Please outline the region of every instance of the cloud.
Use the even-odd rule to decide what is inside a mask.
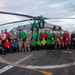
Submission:
[[[60,18],[64,17],[63,18],[67,17],[67,18],[71,17],[75,17],[75,3],[74,2],[75,0],[11,0],[13,1],[9,0],[0,0],[0,5],[1,3],[0,8],[0,10],[14,12],[18,13],[27,14],[34,16],[37,16],[42,14],[43,16],[51,18],[62,17]],[[71,24],[73,26],[75,24],[75,20],[69,19],[71,20],[66,19],[68,20],[64,19],[48,19],[50,20],[45,20],[48,22],[54,24],[60,25],[65,28],[66,28],[68,27],[64,25],[69,25],[71,28]],[[24,18],[16,16],[12,16],[2,15],[3,16],[0,15],[1,18],[0,23],[2,23],[12,21],[24,19],[27,19],[25,18]],[[21,24],[22,23],[18,23],[17,25]],[[28,22],[23,23],[25,24]]]
[[[5,8],[6,4],[6,0],[0,0],[0,10]]]
[[[63,5],[65,6],[62,8],[67,9],[71,11],[75,11],[75,3],[74,2],[70,2]]]
[[[41,14],[48,17],[58,17],[69,16],[70,15],[67,10],[67,7],[65,7],[64,7],[67,3],[67,6],[68,6],[69,3],[73,1],[74,0],[70,1],[72,0],[65,0],[67,1],[63,0],[62,1],[60,0],[24,0],[18,1],[20,0],[13,0],[11,3],[11,0],[7,0],[6,3],[6,5],[5,10],[8,11],[14,12],[23,13],[29,14],[34,16],[38,15],[42,15]]]
[[[0,24],[3,23],[10,22],[14,21],[21,20],[19,17],[8,15],[0,14],[1,19],[0,20]]]

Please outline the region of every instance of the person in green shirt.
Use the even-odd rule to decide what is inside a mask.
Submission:
[[[37,33],[33,32],[31,35],[31,38],[36,39],[37,39]]]
[[[40,19],[39,17],[40,25],[40,29],[41,27],[41,22],[42,24],[42,28],[44,28],[44,22],[45,24],[44,17],[41,15]]]
[[[46,33],[47,38],[52,39],[52,35],[53,37],[52,32],[51,34],[48,30]]]
[[[23,28],[22,30],[19,34],[19,37],[23,39],[24,42],[26,39],[26,33]]]
[[[55,41],[53,37],[50,41],[50,49],[55,49]]]
[[[33,39],[32,38],[30,42],[31,50],[31,51],[36,49],[36,41]]]
[[[34,30],[35,27],[38,32],[38,23],[37,25],[36,20],[34,20],[34,22],[32,24],[32,33]]]
[[[41,42],[40,39],[37,39],[36,43],[37,45],[37,50],[40,50],[41,46]]]
[[[41,36],[40,32],[37,32],[37,39],[40,39]]]
[[[37,27],[37,24],[35,19],[33,23],[32,24],[33,29],[34,28]]]
[[[50,42],[49,38],[47,38],[46,43],[46,49],[48,49],[49,51],[50,47]]]

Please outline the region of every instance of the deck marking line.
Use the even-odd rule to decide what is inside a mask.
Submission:
[[[0,57],[1,62],[0,60],[1,63],[3,60],[4,64],[5,62],[11,64],[9,65],[8,65],[5,67],[1,69],[0,70],[0,74],[4,73],[5,72],[14,67],[14,65],[16,65],[24,61],[25,60],[26,60],[32,56],[33,55],[29,55],[25,57],[20,60],[13,63],[13,64],[5,60]]]
[[[0,70],[0,74],[4,73],[5,72],[14,67],[15,66],[8,65],[7,66],[1,69]]]

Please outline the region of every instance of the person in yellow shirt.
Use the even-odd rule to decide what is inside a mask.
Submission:
[[[42,49],[46,49],[46,41],[44,37],[41,41],[41,43]]]

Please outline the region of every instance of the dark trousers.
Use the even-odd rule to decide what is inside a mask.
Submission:
[[[44,28],[44,22],[40,22],[40,28]]]
[[[31,45],[30,47],[31,51],[36,50],[36,46]]]
[[[41,46],[39,45],[37,45],[37,50],[41,50]]]
[[[42,45],[41,47],[43,51],[44,50],[46,49],[46,45]]]
[[[10,53],[11,51],[11,49],[9,48],[4,48],[4,53],[7,54],[5,53]]]
[[[75,48],[75,42],[74,44],[74,50]]]
[[[3,45],[5,41],[6,40],[2,40]]]
[[[60,45],[58,43],[56,46],[56,49],[60,49]]]
[[[72,45],[71,43],[71,48],[75,49],[75,43],[74,41]]]
[[[41,22],[38,22],[39,28],[41,28],[40,23]]]
[[[18,48],[19,47],[12,46],[12,53],[17,52]]]
[[[23,38],[23,42],[27,41],[26,40],[26,38]]]
[[[6,49],[2,49],[0,50],[1,54],[2,54],[6,55],[7,53]]]
[[[3,52],[1,48],[0,50],[0,54],[3,54]]]
[[[0,54],[2,54],[2,49],[0,49]]]
[[[60,45],[61,49],[64,49],[64,45],[62,44]]]
[[[55,49],[55,44],[51,44],[50,47],[50,49]]]
[[[0,49],[0,54],[5,54],[6,56],[6,52],[5,49]]]
[[[46,49],[49,50],[50,50],[50,45],[46,45]]]
[[[70,49],[70,44],[65,44],[65,49]]]

